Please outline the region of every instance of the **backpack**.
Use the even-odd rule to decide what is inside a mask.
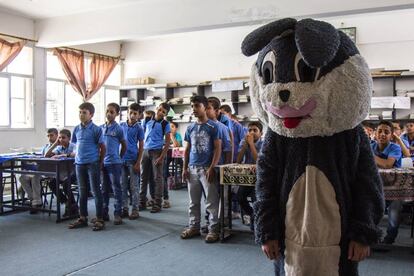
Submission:
[[[169,122],[163,119],[160,121],[156,121],[155,118],[156,117],[146,117],[144,121],[144,125],[146,128],[146,124],[151,120],[154,120],[155,122],[152,126],[152,130],[153,129],[156,123],[161,123],[162,129],[162,136],[166,135],[165,134],[165,130],[166,126],[168,123]]]

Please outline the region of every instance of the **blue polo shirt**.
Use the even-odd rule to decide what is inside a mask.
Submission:
[[[130,125],[126,122],[122,122],[120,125],[123,130],[125,139],[126,139],[127,143],[127,150],[123,158],[124,161],[136,161],[138,157],[138,145],[139,141],[143,141],[144,139],[144,132],[139,121],[135,123],[136,124]]]
[[[109,125],[105,124],[101,125],[101,127],[103,134],[103,139],[106,149],[104,160],[104,164],[121,164],[122,162],[120,155],[120,143],[125,140],[123,130],[118,123],[114,121]]]
[[[249,146],[247,146],[247,149],[244,154],[242,161],[242,163],[247,164],[256,164],[256,162],[254,161],[252,153]],[[259,154],[260,151],[263,143],[263,140],[260,138],[257,142],[256,140],[255,147],[258,154]],[[239,148],[241,149],[243,146],[245,142],[245,139],[243,139],[240,143]]]
[[[410,140],[408,136],[408,134],[404,134],[400,137],[404,143],[409,150],[410,151],[411,157],[413,160],[414,162],[414,140]]]
[[[377,142],[373,143],[371,143],[371,147],[374,154],[379,157],[383,159],[388,159],[389,157],[394,158],[395,158],[395,162],[393,166],[393,167],[400,168],[401,166],[402,153],[401,148],[400,146],[392,142],[389,143],[382,152],[379,149]]]
[[[246,134],[246,130],[245,129],[240,123],[236,121],[232,121],[233,128],[232,129],[233,134],[234,138],[234,156],[233,154],[234,160],[232,161],[236,162],[237,158],[237,155],[239,151],[240,142],[243,140]]]
[[[195,122],[188,126],[185,135],[184,140],[190,145],[189,164],[191,166],[202,166],[207,167],[211,164],[214,153],[214,141],[219,139],[219,133],[217,123],[209,119],[206,123],[200,124]]]
[[[63,145],[59,145],[52,151],[55,155],[68,154],[69,154],[75,151],[75,144],[73,143],[69,143],[68,147],[65,148]]]
[[[231,152],[232,148],[230,137],[229,130],[224,124],[218,121],[214,122],[217,124],[219,134],[219,138],[222,142],[222,153],[220,157],[219,164],[218,162],[219,165],[224,164],[224,153],[227,152]]]
[[[164,144],[164,135],[169,134],[171,131],[169,122],[166,123],[164,132],[163,134],[162,123],[162,119],[161,121],[157,121],[153,119],[150,120],[146,122],[143,122],[143,126],[145,134],[144,137],[144,149],[147,150],[160,150],[163,148]]]
[[[72,143],[75,143],[77,148],[76,152],[75,163],[78,164],[87,164],[97,162],[99,161],[99,151],[100,153],[99,145],[103,143],[103,138],[102,129],[91,121],[85,126],[81,124],[76,126],[73,132],[72,139]]]
[[[222,123],[226,126],[227,126],[231,131],[233,127],[233,123],[232,121],[229,117],[224,114],[220,113],[219,118],[218,116],[218,121]]]
[[[53,144],[47,144],[44,146],[43,147],[41,151],[41,155],[44,156],[45,156],[46,153],[52,145]]]

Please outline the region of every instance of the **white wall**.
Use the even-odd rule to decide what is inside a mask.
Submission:
[[[2,33],[10,35],[18,36],[31,39],[35,39],[34,28],[34,22],[33,20],[18,16],[11,15],[6,13],[0,12],[0,33]]]
[[[241,27],[172,35],[128,43],[124,44],[125,68],[125,77],[152,76],[160,83],[176,81],[186,83],[217,79],[221,77],[238,76],[248,76],[255,57],[247,58],[241,54],[240,45],[244,37],[252,30],[259,26],[255,26]],[[361,52],[366,59],[371,68],[383,67],[388,68],[408,68],[414,70],[414,28],[414,9],[400,11],[386,12],[321,19],[329,22],[338,27],[357,27],[357,43]]]

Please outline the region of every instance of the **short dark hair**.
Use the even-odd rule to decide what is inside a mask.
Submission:
[[[385,120],[383,120],[379,122],[378,126],[383,125],[389,126],[391,128],[391,132],[395,131],[394,130],[393,124],[389,121]]]
[[[208,102],[211,103],[214,109],[215,110],[219,109],[221,104],[219,99],[216,97],[208,97]]]
[[[227,113],[232,114],[232,110],[230,106],[226,104],[225,105],[221,105],[220,109],[226,112]]]
[[[372,123],[364,121],[361,123],[363,127],[367,127],[373,129],[375,129],[375,127]]]
[[[152,110],[146,110],[143,112],[147,115],[151,115],[149,116],[153,117],[155,116],[155,112]]]
[[[128,108],[129,110],[133,110],[138,112],[141,113],[142,111],[142,110],[141,106],[137,103],[133,103],[131,104],[130,104]]]
[[[173,121],[172,121],[169,123],[173,125],[177,128],[178,128],[178,123],[177,123]]]
[[[253,121],[248,123],[248,127],[252,126],[256,126],[260,131],[261,133],[263,129],[263,128],[262,124],[258,121]]]
[[[49,128],[47,131],[48,134],[53,133],[57,135],[58,134],[58,130],[55,128]]]
[[[107,104],[107,107],[111,107],[115,108],[116,111],[119,115],[120,110],[120,106],[116,103],[112,102],[112,103]]]
[[[167,111],[167,114],[170,110],[170,105],[168,103],[164,102],[163,102],[158,105],[163,108]]]
[[[198,103],[203,104],[206,109],[208,105],[208,101],[207,97],[199,95],[195,95],[191,97],[190,100],[191,103]]]
[[[59,133],[65,135],[69,138],[71,138],[71,134],[70,130],[66,129],[61,129]]]
[[[96,113],[95,112],[95,108],[93,104],[88,102],[86,102],[82,103],[80,106],[79,104],[79,108],[80,110],[84,109],[87,110],[92,114]]]

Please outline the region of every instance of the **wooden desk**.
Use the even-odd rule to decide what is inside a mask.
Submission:
[[[232,229],[232,201],[231,186],[233,185],[254,187],[256,183],[256,164],[228,164],[226,165],[221,165],[217,166],[219,170],[220,182],[220,224],[221,224],[220,231],[220,241],[222,242],[229,238],[231,234],[230,232]],[[227,187],[228,195],[228,227],[230,231],[226,233],[224,225],[225,225],[224,208],[225,199],[224,197],[225,187]]]
[[[16,197],[15,184],[16,174],[25,175],[38,175],[55,178],[57,185],[57,191],[60,190],[61,183],[60,178],[62,169],[64,169],[68,172],[72,171],[74,160],[74,158],[59,158],[61,159],[44,158],[37,156],[15,156],[6,160],[11,163],[7,166],[0,165],[0,183],[2,183],[2,177],[3,173],[11,173],[11,200],[7,201],[3,201],[3,184],[0,190],[0,215],[5,213],[4,208],[8,208],[12,210],[32,210],[58,214],[57,215],[56,223],[62,221],[61,216],[61,206],[60,193],[56,192],[56,210],[50,210],[43,208],[36,208],[29,206],[25,206],[22,204],[22,200]],[[43,170],[27,170],[21,167],[21,162],[32,162],[37,164]]]

